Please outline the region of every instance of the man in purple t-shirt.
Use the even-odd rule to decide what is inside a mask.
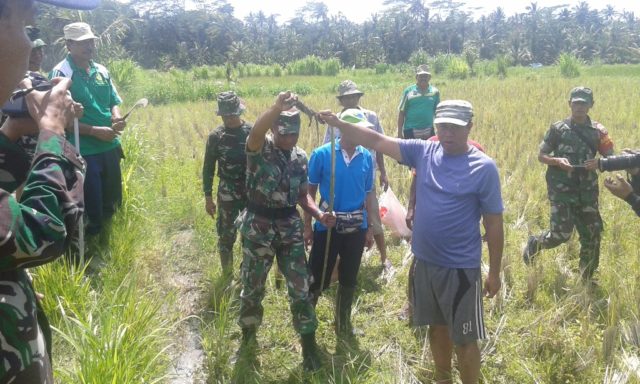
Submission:
[[[438,105],[434,122],[439,142],[390,138],[340,120],[330,112],[320,112],[321,116],[327,123],[340,129],[343,135],[356,143],[383,153],[416,169],[417,185],[417,198],[412,241],[412,249],[417,260],[413,287],[414,295],[414,326],[429,325],[429,339],[435,367],[434,381],[444,383],[451,383],[451,362],[454,348],[457,356],[462,383],[478,383],[480,367],[480,353],[477,340],[486,338],[482,313],[482,295],[492,298],[501,287],[500,268],[504,241],[502,213],[503,209],[498,170],[493,160],[467,142],[472,124],[473,110],[470,103],[462,100],[446,100]],[[479,225],[480,218],[485,229],[489,254],[489,272],[481,289],[481,262],[482,244]]]

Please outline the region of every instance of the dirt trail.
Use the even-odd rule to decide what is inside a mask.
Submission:
[[[174,343],[169,353],[172,357],[172,362],[169,373],[168,382],[172,384],[198,384],[206,382],[206,375],[204,367],[205,361],[205,356],[201,343],[201,322],[198,316],[202,313],[203,299],[203,269],[196,257],[197,253],[193,245],[193,230],[187,229],[174,234],[172,241],[172,247],[166,256],[167,264],[165,269],[171,273],[165,277],[172,290],[177,294],[176,307],[180,312],[179,318],[184,319],[176,327],[172,335]]]

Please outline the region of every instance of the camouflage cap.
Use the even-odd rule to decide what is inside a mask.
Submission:
[[[218,106],[217,115],[222,116],[238,116],[242,114],[246,108],[241,102],[238,96],[232,91],[225,91],[227,92],[222,92],[217,95],[217,104]]]
[[[31,42],[32,48],[38,48],[43,47],[47,45],[42,39],[36,39]]]
[[[438,104],[435,115],[434,124],[448,124],[446,123],[462,126],[467,126],[472,119],[473,115],[473,109],[472,104],[464,100],[445,100]]]
[[[282,135],[293,134],[299,134],[301,124],[300,111],[295,107],[288,110],[281,112],[279,117],[276,123],[278,133]]]
[[[357,108],[351,108],[343,111],[338,116],[342,121],[367,128],[374,127],[367,119],[363,111]]]
[[[337,98],[340,98],[344,96],[356,94],[360,95],[364,95],[365,94],[361,91],[357,89],[357,84],[350,80],[345,80],[339,84],[338,89],[338,93]]]
[[[587,87],[579,86],[571,89],[569,101],[572,102],[584,102],[589,104],[593,104],[593,93],[591,89]]]
[[[431,73],[427,64],[421,64],[423,65],[419,65],[416,69],[416,75],[424,74],[431,75]]]

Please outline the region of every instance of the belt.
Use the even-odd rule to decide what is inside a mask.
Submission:
[[[247,210],[257,215],[272,219],[282,219],[287,218],[298,212],[295,206],[276,208],[266,207],[250,202],[247,205]]]

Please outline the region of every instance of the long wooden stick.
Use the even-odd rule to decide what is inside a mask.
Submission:
[[[80,261],[80,265],[84,267],[85,261],[85,255],[84,226],[84,214],[79,217],[78,240],[78,249]],[[76,116],[74,119],[74,129],[75,149],[79,157],[80,155],[80,149],[79,126],[79,122]]]
[[[329,201],[329,205],[328,212],[333,212],[334,206],[335,175],[335,166],[336,160],[334,127],[329,127],[330,132],[331,146],[331,167],[330,182]],[[331,242],[332,228],[327,228],[327,237],[326,239],[322,274],[320,288],[320,293],[324,290],[330,246]]]

